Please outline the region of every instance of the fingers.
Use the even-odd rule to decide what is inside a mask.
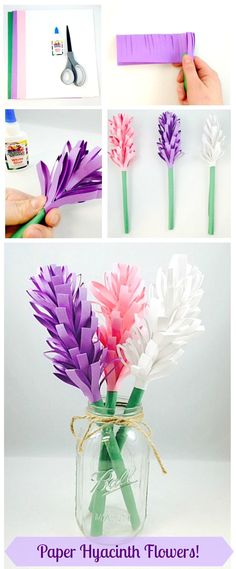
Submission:
[[[184,104],[184,101],[187,100],[186,92],[184,87],[184,83],[182,80],[182,82],[177,84],[177,94],[180,104]]]
[[[183,74],[184,74],[187,83],[188,89],[194,89],[199,81],[199,79],[195,64],[191,56],[187,55],[184,55],[182,61]]]
[[[19,226],[17,225],[12,225],[8,226],[5,226],[5,236],[6,238],[10,238],[19,228]]]
[[[38,197],[33,197],[25,199],[15,200],[6,200],[6,208],[5,212],[6,216],[6,225],[15,225],[19,224],[20,225],[28,221],[34,217],[43,207],[45,203],[46,199],[43,195]]]
[[[12,188],[7,188],[5,194],[5,199],[13,201],[14,200],[23,200],[32,198],[33,196],[31,195],[16,189]]]
[[[52,238],[53,236],[53,232],[52,228],[46,226],[40,225],[35,224],[28,227],[25,231],[23,235],[23,238],[35,238],[39,239],[46,238]]]
[[[195,55],[194,60],[195,66],[198,73],[201,74],[209,75],[209,73],[212,73],[213,69],[203,60],[200,57],[196,56]]]
[[[54,208],[48,212],[45,218],[46,225],[52,228],[57,226],[60,223],[61,217],[59,209]]]
[[[182,66],[178,74],[177,79],[177,83],[183,83],[184,79],[184,76]]]

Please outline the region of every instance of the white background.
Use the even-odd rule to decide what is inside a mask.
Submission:
[[[101,105],[101,100],[100,96],[97,97],[69,98],[71,99],[66,98],[54,99],[27,99],[27,107],[30,108],[42,108],[60,108],[64,105],[71,107]],[[94,19],[95,35],[96,49],[97,63],[99,87],[101,91],[101,11],[99,6],[89,4],[89,2],[85,0],[81,4],[91,8],[92,6],[94,13]],[[7,12],[16,9],[21,10],[29,10],[42,8],[45,10],[57,10],[59,5],[38,5],[37,2],[31,2],[31,4],[22,4],[16,1],[13,5],[7,5],[4,9],[4,26],[5,32],[4,36],[5,48],[5,62],[7,62]],[[25,100],[14,100],[7,101],[9,106],[15,108],[25,108]],[[76,2],[76,6],[65,6],[65,10],[69,10],[73,8],[78,8],[80,3]],[[6,66],[5,69],[5,83],[6,85],[5,92],[7,92],[7,81]],[[46,74],[45,76],[44,81],[47,82]],[[73,46],[73,37],[72,40],[72,48]]]
[[[6,170],[6,187],[12,187],[33,195],[40,195],[41,191],[35,164],[42,160],[47,163],[50,170],[68,139],[74,144],[82,139],[87,140],[89,150],[102,145],[101,132],[101,111],[90,109],[69,110],[65,111],[59,110],[29,110],[25,111],[21,110],[16,111],[16,117],[22,129],[28,133],[30,166],[23,170],[13,172]],[[60,210],[62,218],[60,225],[56,228],[54,233],[55,237],[101,237],[102,225],[102,199],[88,201],[84,203],[65,206]]]
[[[158,117],[167,109],[143,110],[125,110],[121,108],[109,112],[109,118],[121,111],[126,113],[133,118],[133,125],[135,133],[134,141],[136,150],[136,157],[128,169],[128,191],[130,226],[130,237],[163,237],[171,239],[178,237],[208,237],[208,204],[209,182],[209,166],[201,157],[201,142],[204,125],[210,111],[197,109],[191,110],[185,107],[177,110],[176,114],[180,119],[182,149],[185,155],[177,160],[174,167],[175,203],[175,227],[173,231],[168,231],[168,172],[167,165],[158,155],[157,142],[159,138],[158,127]],[[230,128],[230,111],[214,110],[225,136],[225,153],[222,159],[217,162],[216,169],[215,214],[215,237],[230,237],[230,147],[231,143]],[[108,163],[108,233],[110,237],[120,237],[124,236],[121,174],[119,169],[109,158]]]
[[[229,538],[229,381],[229,244],[118,244],[64,244],[50,243],[50,250],[46,244],[16,243],[8,242],[6,246],[6,279],[5,283],[6,329],[6,361],[5,378],[6,400],[6,452],[9,457],[6,462],[6,508],[7,544],[16,535],[79,535],[73,515],[74,501],[74,444],[69,429],[70,417],[84,410],[86,402],[78,390],[66,386],[53,376],[51,364],[44,356],[46,332],[34,319],[25,290],[29,287],[29,276],[35,272],[38,265],[50,263],[67,263],[72,270],[82,274],[86,284],[92,279],[102,280],[104,270],[109,270],[116,261],[138,264],[147,283],[153,281],[158,265],[166,266],[172,253],[187,253],[190,262],[196,264],[205,275],[204,287],[205,293],[202,303],[202,318],[207,331],[187,346],[181,362],[167,378],[151,384],[145,396],[144,407],[147,421],[152,427],[155,441],[170,474],[163,478],[156,463],[152,460],[148,520],[143,531],[143,535],[222,535]],[[123,394],[129,390],[132,382],[128,380],[122,390]],[[9,561],[7,567],[13,567]]]
[[[106,97],[110,106],[129,106],[167,104],[174,104],[178,102],[176,94],[176,78],[178,71],[172,65],[149,65],[117,66],[115,38],[117,34],[130,34],[137,33],[144,34],[194,32],[196,36],[196,46],[195,53],[207,62],[219,75],[223,90],[224,104],[230,104],[230,73],[231,35],[229,31],[229,23],[230,13],[226,4],[214,3],[210,1],[193,5],[187,0],[181,0],[181,2],[160,3],[155,0],[146,0],[144,4],[135,0],[115,0],[107,3],[106,32],[106,52],[107,58],[106,81]]]

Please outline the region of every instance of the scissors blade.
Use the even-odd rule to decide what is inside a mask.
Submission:
[[[70,33],[69,28],[70,27],[66,26],[66,32],[67,44],[67,48],[68,52],[72,52],[72,47]]]

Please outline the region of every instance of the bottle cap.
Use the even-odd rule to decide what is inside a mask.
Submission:
[[[13,109],[6,109],[5,112],[5,122],[10,123],[14,123],[16,122],[16,118],[15,113]]]
[[[55,27],[54,33],[57,34],[59,34],[59,31],[58,27]]]

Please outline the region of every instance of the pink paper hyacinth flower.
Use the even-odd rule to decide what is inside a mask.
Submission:
[[[121,170],[126,171],[131,162],[135,158],[134,135],[134,130],[132,124],[132,118],[125,114],[120,113],[109,120],[109,133],[110,131],[109,142],[114,147],[110,150],[109,155],[111,159]]]
[[[146,306],[146,300],[145,287],[138,268],[134,266],[123,264],[118,264],[114,266],[113,271],[104,275],[104,284],[92,281],[90,285],[90,289],[100,306],[104,321],[103,325],[99,326],[98,335],[102,345],[108,349],[108,366],[106,363],[105,372],[108,391],[117,391],[121,380],[129,371],[121,362],[118,358],[117,351],[117,345],[125,342],[129,337],[137,316],[142,316]]]

